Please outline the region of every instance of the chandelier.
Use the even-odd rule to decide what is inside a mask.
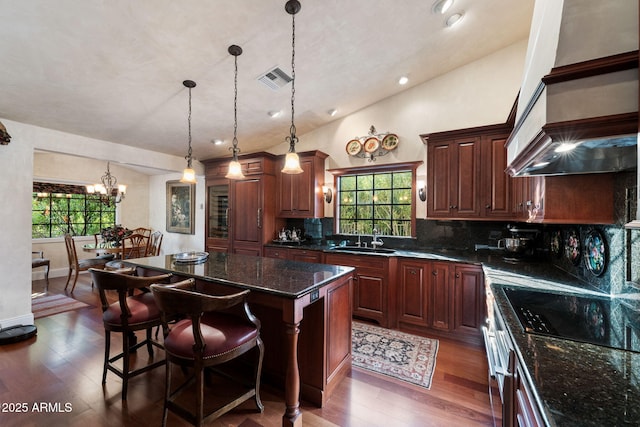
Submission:
[[[100,197],[100,201],[107,206],[112,206],[122,201],[125,197],[127,186],[122,184],[118,185],[116,177],[110,173],[110,164],[108,161],[107,165],[107,169],[105,173],[101,178],[102,182],[86,186],[87,194],[98,194]]]
[[[291,61],[292,69],[292,80],[291,103],[291,118],[290,135],[284,139],[290,143],[288,154],[286,154],[284,167],[280,172],[287,174],[298,174],[304,172],[300,166],[299,156],[295,151],[295,145],[298,141],[296,134],[296,128],[294,123],[295,107],[294,109],[295,93],[295,15],[301,10],[301,3],[297,0],[288,0],[285,6],[285,11],[292,16],[292,57]]]

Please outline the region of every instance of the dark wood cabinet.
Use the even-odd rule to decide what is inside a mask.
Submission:
[[[510,179],[506,172],[507,151],[504,145],[511,129],[506,125],[495,125],[421,135],[427,146],[427,162],[428,166],[427,187],[427,218],[464,219],[507,219],[512,217]]]
[[[303,262],[317,263],[321,263],[323,258],[323,254],[321,251],[305,249],[301,248],[283,247],[265,246],[263,253],[264,257],[284,259]]]
[[[261,256],[264,243],[273,238],[277,226],[282,225],[275,219],[275,203],[272,196],[275,191],[275,170],[276,158],[268,152],[239,157],[245,179],[241,180],[229,180],[225,178],[228,168],[229,159],[204,161],[206,178],[206,251],[228,252]]]
[[[535,402],[531,389],[523,372],[522,368],[517,361],[514,372],[513,385],[513,413],[514,419],[510,425],[518,427],[542,427],[546,425]]]
[[[276,170],[278,191],[276,195],[277,203],[277,216],[283,218],[320,218],[324,216],[324,202],[322,188],[324,181],[324,162],[328,154],[318,151],[299,153],[300,162],[303,172],[299,174],[282,174],[280,170],[284,164],[284,156],[279,161],[279,166]]]
[[[528,221],[544,223],[579,224],[614,224],[614,174],[609,173],[601,174],[585,174],[543,177],[543,176],[532,177],[531,194],[531,203]]]
[[[400,328],[445,336],[475,344],[481,344],[480,328],[485,317],[484,277],[481,267],[476,265],[450,262],[413,259],[401,259],[398,264],[398,300],[397,323]]]
[[[329,264],[350,266],[355,268],[353,283],[353,316],[377,322],[384,327],[395,327],[396,293],[395,281],[391,275],[395,275],[395,269],[397,264],[396,257],[388,257],[373,255],[358,255],[326,253],[324,263]]]

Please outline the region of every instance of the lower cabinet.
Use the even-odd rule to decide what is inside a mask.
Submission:
[[[514,390],[514,418],[513,425],[520,427],[543,427],[545,424],[533,397],[530,386],[528,384],[521,367],[519,365],[516,367],[513,385]]]
[[[387,257],[375,255],[362,255],[336,254],[326,253],[324,263],[329,264],[350,266],[355,268],[353,280],[353,316],[359,318],[377,322],[383,327],[392,328],[396,326],[395,309],[396,294],[395,281],[391,279],[395,276],[396,257]]]
[[[429,261],[413,259],[399,260],[398,269],[398,326],[402,329],[415,330],[449,336],[464,341],[476,344],[481,344],[480,328],[485,317],[484,288],[483,272],[480,266],[442,261]]]

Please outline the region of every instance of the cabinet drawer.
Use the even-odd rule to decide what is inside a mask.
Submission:
[[[264,250],[264,257],[283,259],[287,259],[288,255],[288,250],[285,248],[281,248],[265,247]]]

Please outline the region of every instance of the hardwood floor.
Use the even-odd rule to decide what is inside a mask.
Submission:
[[[156,369],[130,381],[127,402],[121,402],[121,380],[111,373],[107,374],[107,383],[103,388],[101,380],[104,346],[104,335],[97,291],[91,288],[89,275],[81,273],[73,297],[92,306],[35,320],[38,331],[37,337],[24,342],[0,346],[0,426],[144,426],[161,424],[164,382],[164,368]],[[303,426],[334,426],[370,427],[375,426],[493,426],[487,389],[487,366],[483,349],[440,339],[435,372],[430,391],[355,368],[338,387],[334,395],[324,408],[317,408],[302,402]],[[265,385],[260,392],[265,409],[262,414],[256,413],[253,403],[249,401],[230,413],[207,424],[212,426],[273,427],[280,426],[284,407],[283,394]],[[49,293],[63,293],[65,278],[51,278]],[[169,426],[187,426],[186,422],[170,414]],[[112,337],[112,350],[122,346],[119,333]],[[138,351],[139,363],[147,363],[147,351]],[[34,291],[43,284],[34,282]]]

